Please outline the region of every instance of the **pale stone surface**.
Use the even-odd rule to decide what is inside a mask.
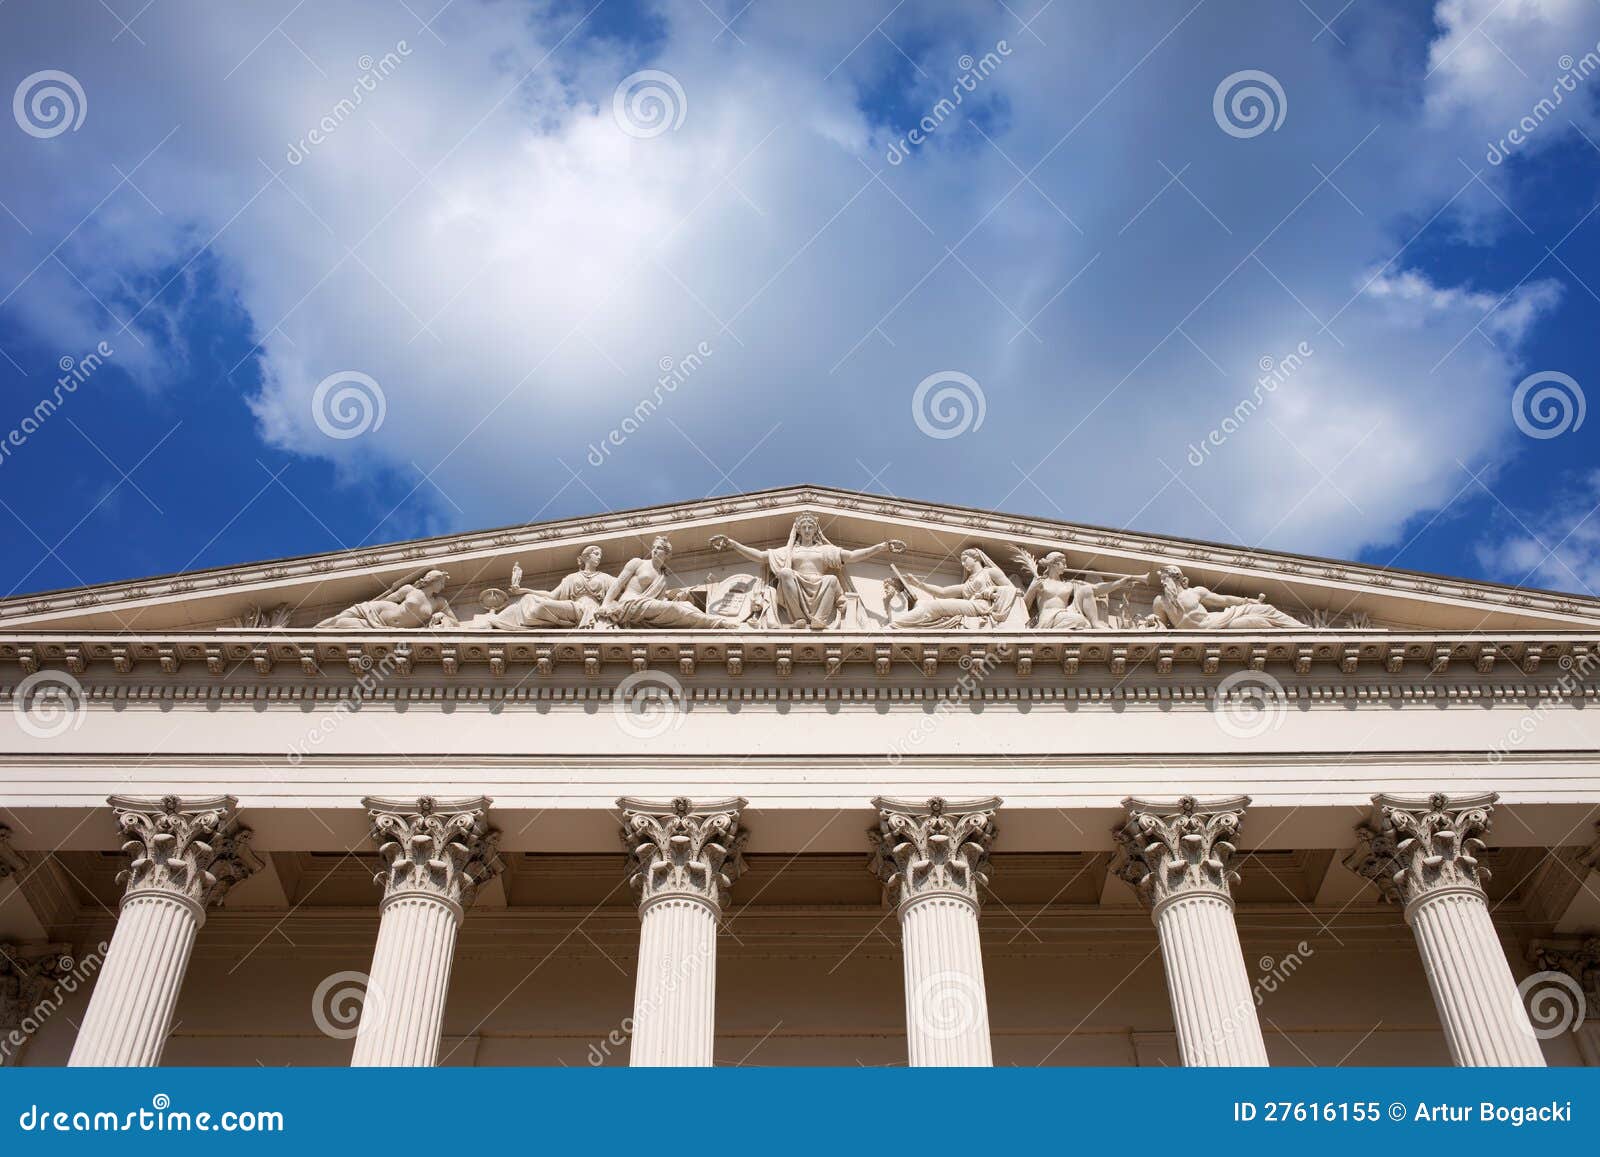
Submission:
[[[1358,868],[1376,883],[1386,898],[1403,903],[1406,920],[1413,929],[1454,1061],[1466,1066],[1542,1066],[1546,1064],[1489,913],[1484,886],[1490,873],[1480,860],[1495,798],[1493,794],[1453,797],[1437,792],[1426,799],[1384,795],[1373,797],[1377,822],[1358,829],[1365,848]]]
[[[640,942],[632,1024],[630,1063],[634,1066],[708,1066],[713,1063],[717,936],[720,909],[733,882],[743,871],[742,848],[748,836],[738,824],[745,799],[733,798],[697,804],[681,796],[668,804],[628,798],[617,800],[623,814],[622,840],[628,851],[629,882],[637,894],[640,920]]]
[[[126,887],[109,950],[68,1063],[77,1066],[149,1066],[159,1063],[195,939],[209,905],[219,901],[231,885],[251,873],[259,862],[249,848],[250,832],[238,826],[233,798],[189,799],[170,796],[157,800],[113,795],[110,802],[126,840],[123,847],[130,864],[119,877]]]
[[[870,868],[883,885],[885,901],[893,906],[900,920],[905,990],[906,1028],[909,1063],[914,1066],[988,1066],[993,1063],[987,998],[979,933],[980,890],[988,881],[989,851],[997,833],[993,815],[1001,802],[997,797],[951,802],[937,797],[918,803],[879,797],[873,801],[879,816],[878,826],[868,832],[873,851]]]
[[[1124,856],[1118,871],[1150,906],[1159,934],[1180,1055],[1185,1066],[1260,1066],[1269,1063],[1235,921],[1231,885],[1240,878],[1232,867],[1247,797],[1201,802],[1188,795],[1173,804],[1127,799],[1127,821],[1116,831]]]
[[[444,800],[422,797],[414,802],[370,798],[363,801],[369,809],[373,836],[387,869],[376,878],[384,888],[379,929],[352,1062],[356,1066],[432,1066],[437,1062],[457,930],[480,885],[501,869],[495,834],[487,822],[489,799]]]

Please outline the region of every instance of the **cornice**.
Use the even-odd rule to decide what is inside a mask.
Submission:
[[[1046,540],[1053,544],[1160,556],[1210,566],[1370,586],[1397,593],[1464,599],[1492,608],[1600,617],[1600,599],[1290,554],[938,504],[855,493],[809,485],[424,539],[372,548],[313,555],[0,599],[0,619],[120,605],[149,599],[306,578],[320,579],[380,568],[442,562],[460,554],[531,547],[559,540],[644,533],[679,519],[731,518],[807,509],[822,515],[864,515],[935,525],[963,532],[978,540],[1012,537]]]
[[[1179,680],[1254,671],[1269,698],[1281,687],[1302,698],[1360,699],[1374,693],[1410,698],[1456,698],[1485,686],[1516,694],[1534,684],[1577,697],[1600,662],[1600,636],[1582,632],[1439,633],[1348,630],[1253,632],[893,632],[889,633],[577,631],[534,633],[237,630],[213,633],[38,632],[0,635],[0,680],[8,666],[27,678],[47,669],[62,671],[90,697],[226,698],[246,695],[269,698],[475,699],[610,698],[611,684],[631,673],[660,672],[688,699],[877,698],[883,690],[925,698],[1169,698]]]

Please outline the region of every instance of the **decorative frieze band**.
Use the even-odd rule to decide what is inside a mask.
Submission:
[[[250,847],[251,831],[239,825],[234,796],[187,799],[173,795],[156,799],[114,795],[108,800],[124,838],[123,850],[130,863],[116,878],[125,885],[124,899],[151,892],[191,902],[199,912],[222,899],[228,890],[262,866]]]
[[[1132,885],[1146,904],[1157,909],[1172,900],[1194,894],[1209,894],[1232,903],[1231,887],[1240,877],[1232,867],[1248,797],[1241,796],[1203,802],[1186,795],[1174,804],[1129,798],[1123,801],[1129,818],[1114,831],[1122,855],[1115,869],[1120,878]]]
[[[978,907],[981,889],[989,881],[990,851],[997,832],[994,813],[1002,801],[996,797],[951,802],[937,796],[921,803],[878,797],[871,802],[878,810],[879,824],[867,833],[873,849],[868,869],[883,883],[885,904],[902,908],[927,896],[956,896]]]
[[[368,797],[363,799],[371,820],[371,835],[386,866],[374,879],[385,888],[384,905],[401,896],[425,896],[448,906],[460,920],[475,898],[478,888],[504,869],[497,850],[499,833],[489,826],[487,815],[491,801],[485,797],[442,801],[426,796],[411,801]]]
[[[1425,800],[1383,794],[1373,797],[1375,820],[1357,826],[1358,847],[1345,862],[1351,870],[1375,883],[1384,899],[1409,906],[1442,892],[1466,890],[1482,895],[1491,871],[1477,857],[1487,844],[1480,838],[1489,831],[1496,793],[1450,796],[1437,792]]]
[[[668,896],[700,900],[716,911],[722,906],[732,885],[745,868],[742,851],[748,835],[738,821],[747,801],[742,798],[730,798],[699,804],[681,796],[666,803],[626,797],[617,801],[624,815],[620,835],[628,854],[628,877],[641,911],[655,900]]]

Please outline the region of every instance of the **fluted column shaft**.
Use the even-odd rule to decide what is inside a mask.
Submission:
[[[114,932],[68,1063],[73,1066],[152,1066],[159,1063],[194,944],[208,904],[218,902],[229,887],[255,869],[257,862],[248,849],[249,832],[238,827],[231,797],[186,802],[171,796],[159,801],[112,797],[111,802],[125,837],[124,851],[132,857],[121,878],[127,886]]]
[[[716,953],[720,909],[729,888],[743,870],[742,848],[747,836],[738,821],[746,800],[733,798],[699,804],[682,796],[667,803],[625,798],[617,802],[623,813],[622,840],[629,853],[628,877],[638,896],[641,932],[631,1033],[630,1066],[712,1066],[715,1027]]]
[[[642,908],[639,958],[634,1007],[630,1064],[634,1066],[710,1066],[713,1061],[717,928],[719,915],[711,905],[690,896],[665,896]]]
[[[1231,887],[1238,875],[1230,866],[1248,799],[1238,797],[1204,803],[1185,796],[1175,804],[1126,799],[1129,818],[1115,833],[1124,856],[1117,869],[1151,907],[1159,938],[1180,1057],[1185,1066],[1265,1066],[1269,1063],[1235,921]]]
[[[429,1067],[437,1063],[458,928],[480,885],[503,868],[496,851],[498,834],[488,827],[486,798],[443,802],[426,797],[411,802],[367,798],[374,838],[386,867],[375,879],[385,887],[377,939],[351,1065]]]
[[[1374,797],[1377,822],[1357,828],[1363,844],[1347,864],[1379,885],[1384,897],[1405,903],[1405,918],[1413,930],[1450,1053],[1456,1065],[1542,1067],[1545,1060],[1490,915],[1484,885],[1491,873],[1478,860],[1496,796],[1489,794],[1452,798],[1441,793],[1424,800],[1381,795]]]
[[[874,846],[871,868],[885,886],[885,900],[896,907],[901,929],[909,1065],[984,1067],[992,1065],[992,1045],[979,931],[979,888],[987,882],[988,853],[996,834],[993,816],[1001,801],[994,798],[953,803],[937,798],[918,804],[880,798],[873,801],[879,812],[879,826],[868,833]]]
[[[197,905],[177,897],[152,893],[127,897],[122,905],[112,940],[68,1063],[74,1066],[153,1066],[158,1064],[171,1026],[176,1003],[203,915]]]

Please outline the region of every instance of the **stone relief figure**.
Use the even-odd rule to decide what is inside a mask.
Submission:
[[[480,602],[489,610],[461,624],[465,629],[503,630],[571,629],[593,627],[595,615],[616,579],[598,569],[603,557],[600,546],[590,545],[583,548],[578,557],[579,570],[568,575],[551,591],[533,590],[521,587],[522,569],[520,565],[513,566],[510,585],[505,592],[492,588],[480,595]]]
[[[1035,627],[1041,630],[1107,629],[1108,624],[1100,601],[1134,580],[1136,576],[1125,575],[1097,583],[1066,577],[1069,561],[1061,551],[1052,551],[1036,562],[1028,551],[1016,546],[1013,555],[1032,579],[1022,597],[1026,608],[1036,616]]]
[[[431,569],[393,585],[374,599],[358,603],[316,624],[317,628],[354,629],[413,629],[427,627],[457,627],[460,622],[442,592],[449,579],[448,573],[438,569]]]
[[[772,591],[766,626],[801,626],[820,630],[839,626],[843,615],[845,565],[873,557],[885,551],[900,554],[907,548],[903,542],[893,538],[865,548],[845,550],[828,541],[815,517],[804,513],[795,519],[786,546],[765,551],[744,545],[723,534],[713,535],[708,543],[718,551],[728,548],[766,568]]]
[[[1177,565],[1168,564],[1157,568],[1154,577],[1160,589],[1153,603],[1153,615],[1139,624],[1142,629],[1158,629],[1165,627],[1182,630],[1248,630],[1304,628],[1305,624],[1267,603],[1264,594],[1251,598],[1218,594],[1205,587],[1192,585]]]
[[[897,566],[893,567],[895,579],[886,585],[886,589],[903,593],[909,604],[908,609],[891,615],[891,627],[947,629],[965,626],[969,620],[979,629],[994,628],[1006,620],[1017,603],[1019,591],[1006,575],[981,549],[969,548],[961,552],[960,560],[965,576],[961,584],[936,586],[901,571]]]
[[[742,625],[738,620],[706,612],[694,605],[687,589],[670,587],[667,569],[673,547],[666,536],[659,536],[653,541],[649,557],[630,560],[614,581],[595,614],[595,625],[623,629],[648,628],[683,629],[735,629]]]

